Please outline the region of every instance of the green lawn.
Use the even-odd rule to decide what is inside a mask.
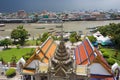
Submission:
[[[29,40],[25,42],[26,43],[24,44],[29,46],[30,45],[35,46],[40,44],[40,43],[39,39],[38,41],[34,40]]]
[[[6,50],[0,51],[0,59],[2,57],[5,62],[10,62],[11,60],[11,58],[13,55],[17,57],[17,61],[18,60],[24,55],[25,55],[25,54],[30,52],[32,48],[20,48],[22,49],[10,48],[12,49],[8,49]]]
[[[101,49],[100,49],[102,53],[105,53],[109,55],[109,58],[113,58],[120,66],[120,50],[117,50],[109,48],[103,48]],[[118,54],[115,58],[115,54],[117,52]]]

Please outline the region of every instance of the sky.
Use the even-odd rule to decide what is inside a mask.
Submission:
[[[115,9],[120,9],[120,0],[0,0],[0,12],[15,12],[19,10],[24,10],[28,12],[40,11],[44,10],[53,11],[60,11],[75,10],[93,10],[100,9],[104,10]]]

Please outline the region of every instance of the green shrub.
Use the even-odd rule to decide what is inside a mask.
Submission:
[[[14,64],[16,64],[17,60],[17,58],[14,54],[11,58],[11,62]]]
[[[104,53],[106,51],[104,49],[100,49],[101,53]]]
[[[30,55],[27,55],[23,56],[24,59],[27,60],[30,58]]]
[[[16,47],[18,49],[20,49],[20,44],[17,44]]]
[[[115,62],[116,61],[112,58],[108,58],[107,61],[109,65],[113,65]]]
[[[1,56],[0,61],[4,62],[3,61],[3,58]]]
[[[7,70],[6,73],[7,78],[8,77],[12,77],[16,75],[16,70],[13,68],[11,68]]]
[[[92,42],[96,42],[97,39],[93,36],[88,36],[89,40]]]
[[[104,52],[103,55],[104,58],[109,58],[109,54]]]

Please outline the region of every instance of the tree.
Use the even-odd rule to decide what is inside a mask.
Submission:
[[[97,29],[97,30],[101,32],[101,35],[102,33],[105,37],[106,35],[110,36],[113,43],[113,45],[114,43],[116,48],[120,48],[120,23],[116,24],[115,23],[111,23],[108,25],[102,26]]]
[[[41,42],[43,42],[49,37],[49,33],[47,31],[45,34],[44,32],[41,38]]]
[[[75,37],[72,37],[71,36],[70,41],[72,44],[72,46],[75,41],[76,43],[76,41]]]
[[[72,33],[71,33],[70,37],[74,37],[78,35],[76,34],[78,33],[74,32]]]
[[[17,59],[15,55],[14,54],[11,58],[11,62],[14,64],[16,64]]]
[[[4,48],[8,48],[8,45],[11,45],[12,43],[11,39],[5,38],[7,39],[1,40],[1,45],[5,46],[4,47]]]
[[[25,41],[26,38],[27,40],[28,36],[28,31],[25,30],[22,25],[21,25],[16,28],[18,29],[14,29],[11,33],[11,38],[14,39],[14,43],[17,39],[19,43],[19,44],[23,45]]]
[[[81,40],[79,35],[75,32],[73,32],[72,34],[71,32],[70,38],[73,37],[74,37],[76,42]]]
[[[96,42],[97,39],[93,36],[88,36],[89,40],[92,42]]]

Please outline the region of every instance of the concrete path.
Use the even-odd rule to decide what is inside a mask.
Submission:
[[[0,51],[2,51],[4,47],[0,47]]]
[[[17,74],[15,74],[17,75],[12,78],[8,78],[4,75],[0,75],[0,80],[22,80],[21,77],[21,75]]]
[[[21,48],[35,48],[39,46],[37,46],[21,46]],[[3,46],[0,46],[0,51],[1,51],[5,48]],[[8,46],[8,48],[16,48],[16,46]]]

